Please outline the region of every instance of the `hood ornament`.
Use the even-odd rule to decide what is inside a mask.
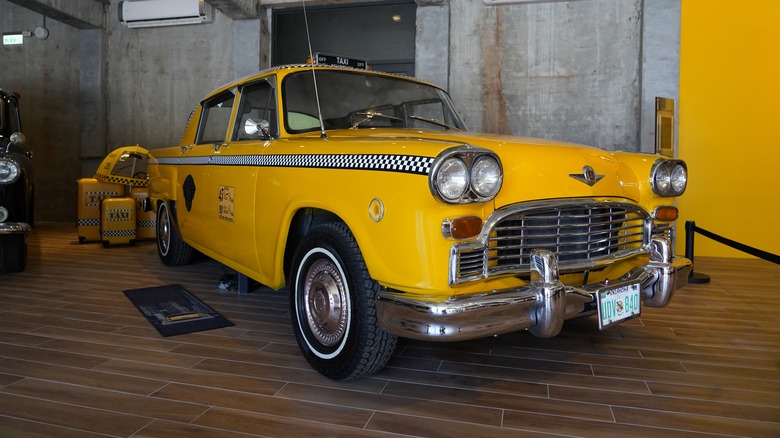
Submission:
[[[582,170],[582,174],[569,174],[569,176],[573,178],[590,186],[593,186],[602,179],[606,176],[602,174],[596,174],[595,170],[589,165],[585,165]]]

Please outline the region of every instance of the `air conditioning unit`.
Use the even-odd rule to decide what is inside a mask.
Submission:
[[[166,26],[194,24],[199,24],[211,22],[213,13],[212,6],[203,0],[128,0],[118,2],[119,21],[131,28]]]

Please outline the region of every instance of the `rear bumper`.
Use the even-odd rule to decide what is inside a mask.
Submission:
[[[15,234],[24,234],[28,233],[31,229],[30,225],[26,223],[20,223],[0,223],[0,235]]]
[[[401,337],[423,340],[458,341],[478,338],[527,329],[536,336],[551,337],[559,333],[565,320],[581,315],[593,313],[595,308],[593,292],[604,285],[597,284],[580,287],[564,285],[560,282],[556,256],[548,251],[537,251],[532,258],[533,271],[530,284],[516,289],[495,291],[465,296],[454,296],[445,301],[429,301],[411,298],[406,294],[394,292],[381,292],[377,302],[378,322],[385,331]],[[675,290],[685,286],[692,267],[691,260],[673,257],[670,240],[665,237],[653,237],[651,244],[650,259],[646,265],[636,267],[609,285],[616,286],[639,282],[643,304],[650,307],[662,307],[668,304]]]

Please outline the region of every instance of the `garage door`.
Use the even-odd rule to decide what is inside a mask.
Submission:
[[[306,7],[312,51],[366,60],[374,70],[405,74],[413,77],[414,71],[416,4],[412,1],[394,1],[387,2],[342,6]],[[272,53],[272,65],[303,63],[309,54],[303,8],[288,8],[274,10],[272,29],[273,38]]]

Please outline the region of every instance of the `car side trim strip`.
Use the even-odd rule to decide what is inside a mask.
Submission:
[[[425,175],[429,174],[434,158],[430,157],[406,155],[372,154],[275,154],[273,155],[216,155],[208,157],[193,157],[159,158],[149,160],[149,164],[174,165],[208,165],[231,166],[280,167],[318,168],[385,171]]]

